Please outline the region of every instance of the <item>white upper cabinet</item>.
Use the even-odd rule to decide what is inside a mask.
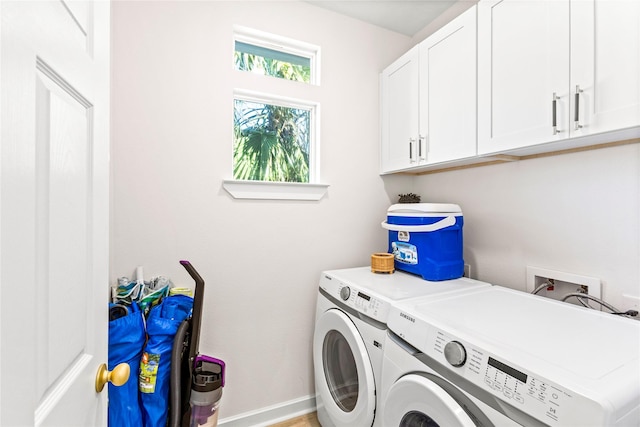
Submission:
[[[417,147],[425,151],[418,153],[418,159],[430,164],[476,156],[476,54],[477,12],[474,6],[429,37],[419,45],[420,51],[420,127],[419,139],[424,142]]]
[[[445,26],[386,68],[381,75],[381,173],[414,170],[437,163],[475,156],[476,149],[476,7],[474,6]]]
[[[513,161],[530,155],[636,141],[640,136],[640,0],[480,0],[476,5],[433,34],[383,71],[381,79],[381,173],[427,171],[494,161]]]
[[[494,153],[640,125],[640,3],[636,0],[557,0],[549,1],[483,0],[478,5],[478,153],[483,154]]]
[[[575,100],[571,103],[570,128],[575,136],[598,133],[640,126],[640,0],[580,0],[571,2],[571,77],[570,96]]]
[[[478,3],[478,150],[480,154],[495,152],[552,141],[567,137],[569,112],[569,0],[539,1],[485,0]]]
[[[419,122],[418,118],[419,110],[419,50],[414,47],[384,70],[381,75],[381,136],[380,163],[381,173],[393,172],[409,168],[417,163],[419,130]]]

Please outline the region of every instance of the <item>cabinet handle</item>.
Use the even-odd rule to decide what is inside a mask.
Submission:
[[[426,141],[426,138],[423,136],[419,135],[418,142],[418,156],[419,160],[425,160],[426,158],[427,157],[423,155],[423,141]],[[425,152],[429,152],[426,150],[426,146],[425,148]]]
[[[575,96],[574,94],[575,98],[574,105],[575,103],[574,124],[574,130],[578,130],[583,127],[579,122],[579,107],[580,103],[579,101],[580,97],[580,93],[584,92],[583,91],[578,84],[577,86],[576,84]]]
[[[562,131],[557,128],[557,100],[561,98],[554,92],[552,98],[552,121],[553,135],[555,135]]]
[[[415,162],[415,160],[413,156],[413,145],[415,141],[415,139],[413,138],[409,138],[409,159],[411,163]]]

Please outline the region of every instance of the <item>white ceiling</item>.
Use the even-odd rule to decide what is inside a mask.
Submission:
[[[347,16],[357,19],[409,36],[413,36],[441,15],[452,6],[460,1],[464,2],[475,3],[475,0],[375,0],[307,0],[311,4],[334,11]]]

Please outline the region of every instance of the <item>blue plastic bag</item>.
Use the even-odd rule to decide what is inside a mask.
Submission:
[[[167,420],[169,401],[171,362],[171,355],[174,337],[181,323],[190,316],[193,304],[193,298],[185,295],[173,295],[163,299],[161,303],[152,309],[147,320],[147,328],[148,340],[146,344],[140,361],[139,386],[143,423],[143,427],[164,427]]]
[[[128,363],[131,371],[129,378],[124,385],[117,387],[109,383],[108,425],[114,427],[138,427],[142,425],[142,416],[138,388],[137,374],[146,337],[143,317],[135,302],[129,309],[129,314],[111,321],[109,323],[108,369],[113,370],[119,363]]]

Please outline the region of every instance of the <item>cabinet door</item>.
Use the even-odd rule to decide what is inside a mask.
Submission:
[[[452,21],[420,44],[420,136],[418,157],[420,162],[424,156],[428,164],[474,156],[476,151],[476,7],[474,6]],[[425,138],[426,144],[422,145]]]
[[[640,0],[574,0],[571,5],[571,95],[578,103],[572,102],[571,113],[571,130],[574,136],[598,133],[640,125]]]
[[[549,142],[568,137],[569,107],[569,0],[542,1],[488,0],[478,4],[478,153],[483,154]],[[557,124],[554,131],[553,121]]]
[[[383,71],[381,77],[381,151],[381,173],[385,173],[409,168],[417,162],[418,126],[418,105],[419,101],[418,80],[419,55],[417,48],[413,48]]]

